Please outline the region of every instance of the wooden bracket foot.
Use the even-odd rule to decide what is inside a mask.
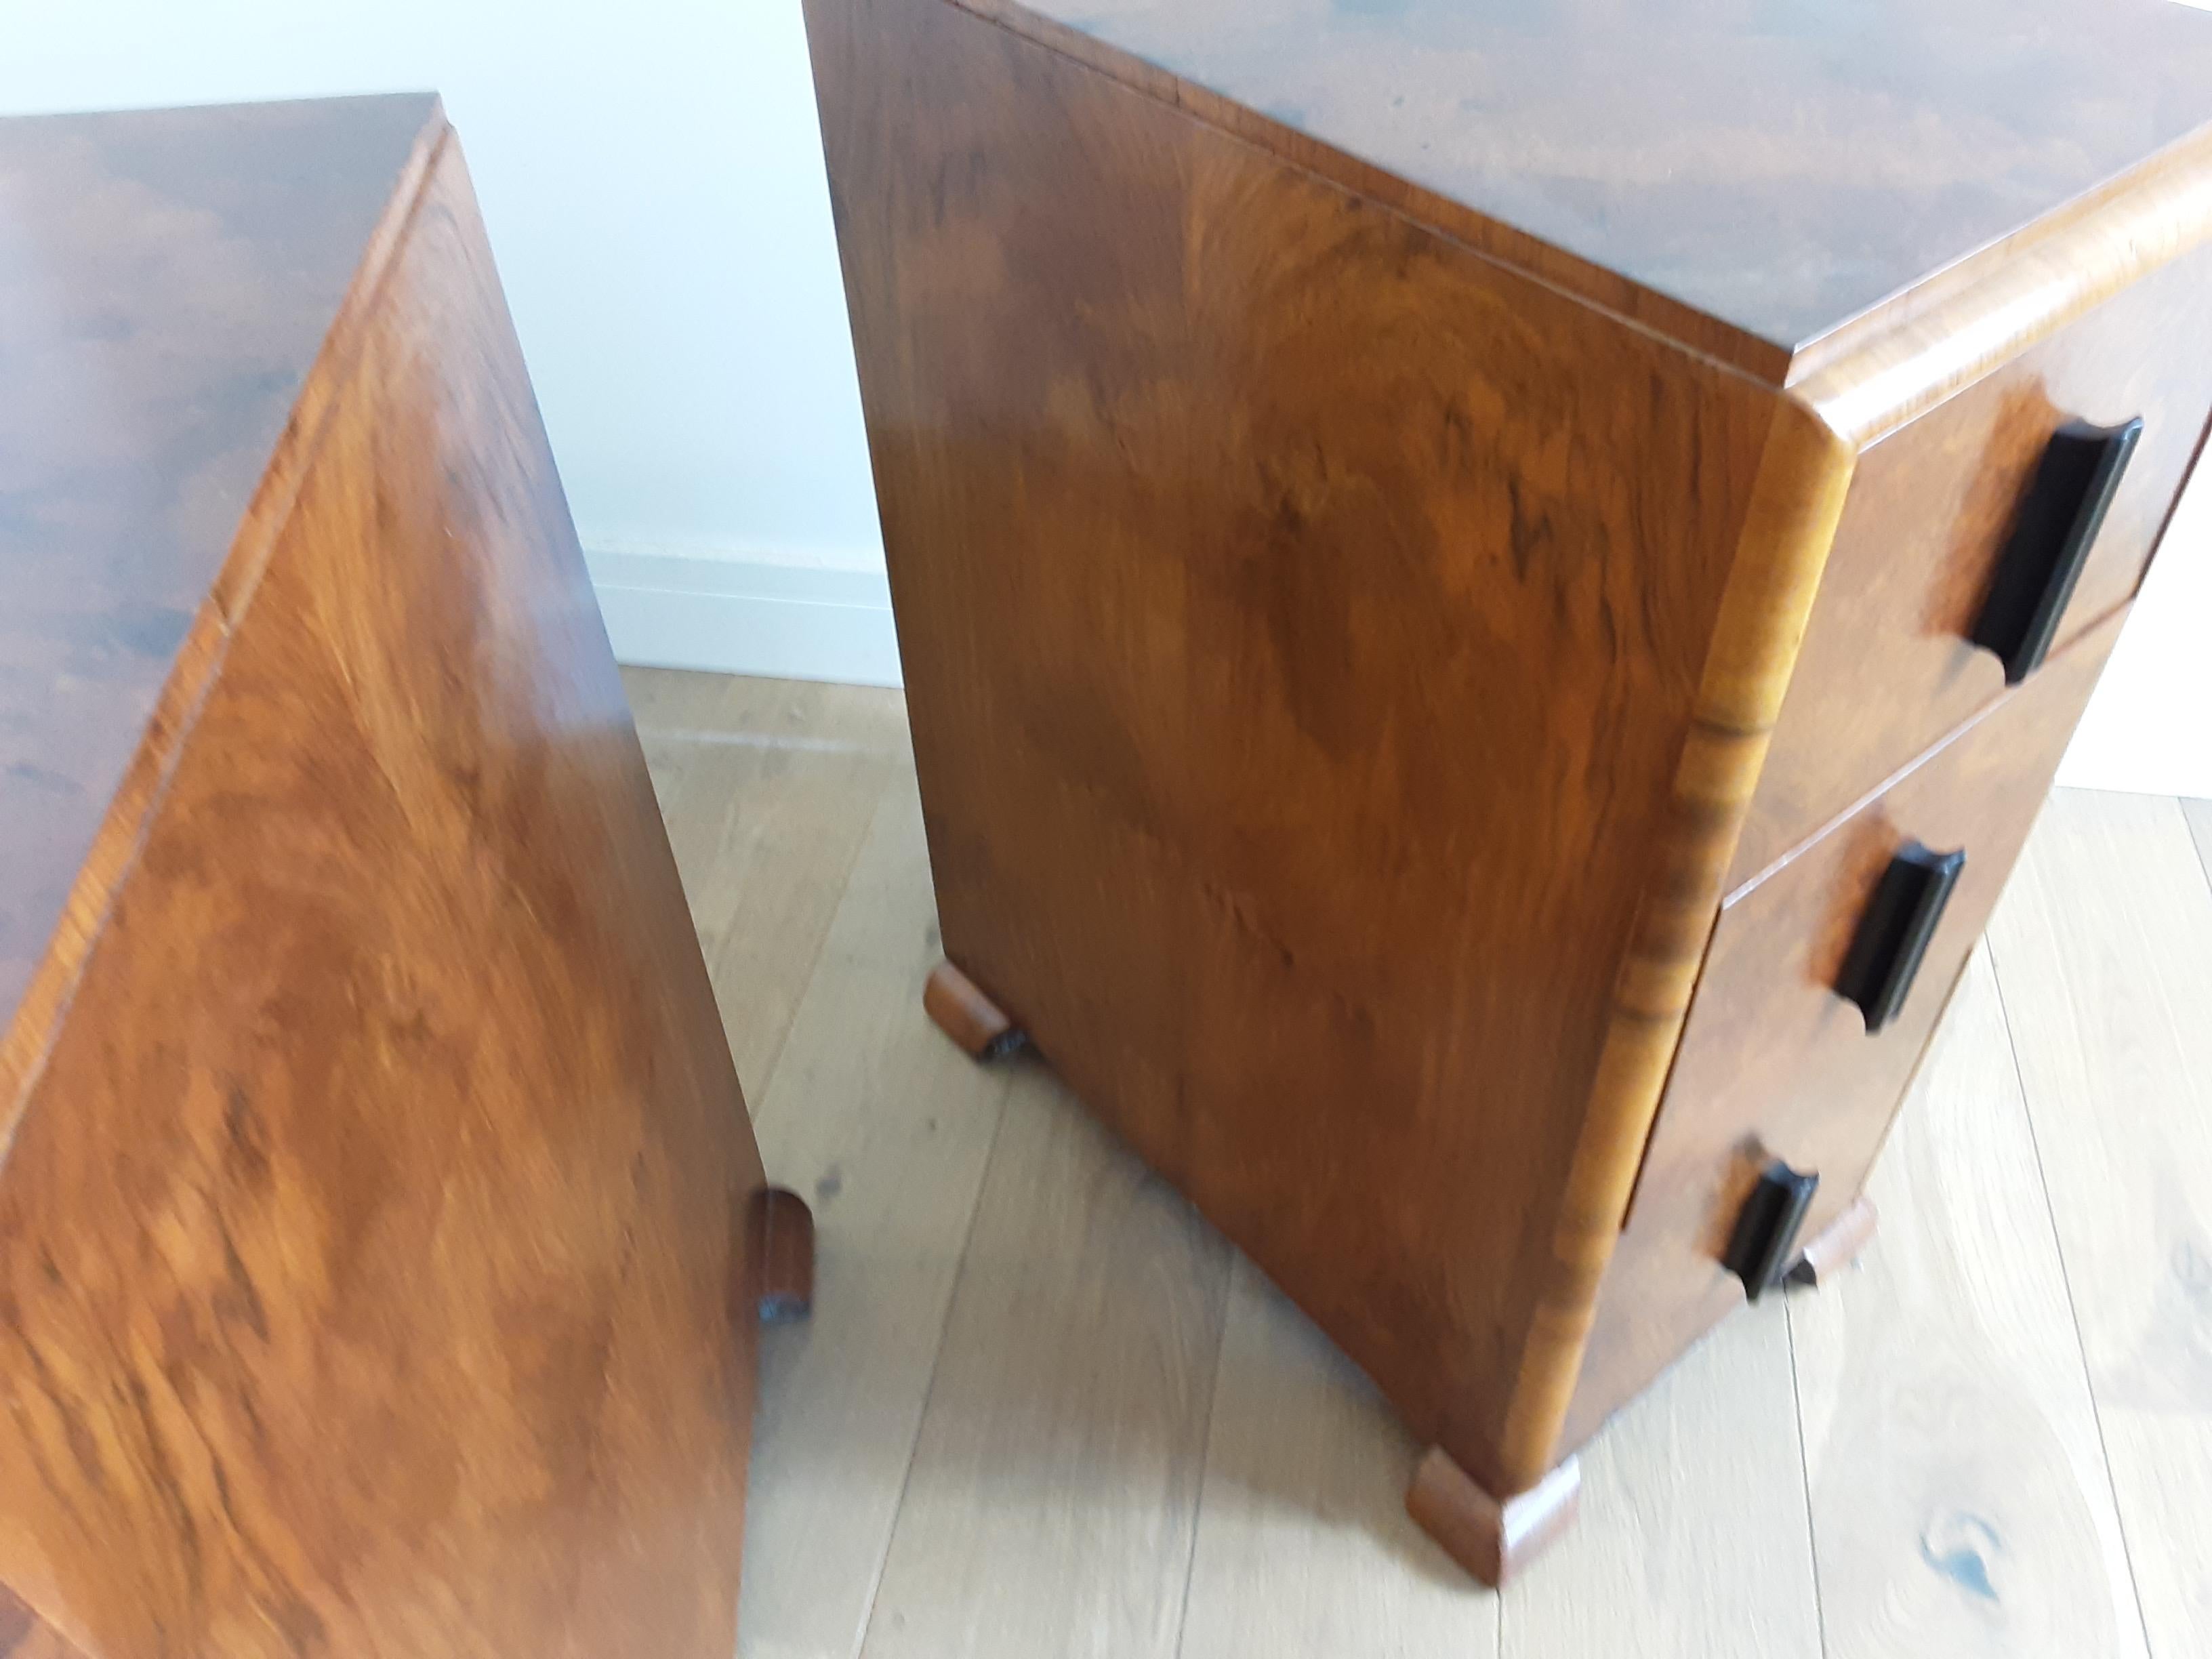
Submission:
[[[765,1323],[801,1319],[811,1310],[814,1272],[814,1224],[809,1207],[796,1194],[781,1188],[763,1188],[752,1200],[756,1267],[755,1275],[757,1317]]]
[[[1804,1251],[1785,1275],[1788,1285],[1818,1287],[1855,1262],[1875,1233],[1878,1216],[1870,1200],[1863,1195],[1804,1247]]]
[[[970,1057],[987,1061],[1000,1058],[1021,1047],[1026,1039],[1004,1012],[951,962],[940,962],[929,974],[923,996],[925,1012]]]
[[[1580,1480],[1578,1459],[1570,1457],[1554,1468],[1534,1488],[1499,1502],[1482,1488],[1442,1448],[1431,1446],[1420,1461],[1407,1497],[1407,1511],[1454,1560],[1485,1585],[1497,1589],[1522,1571],[1571,1525],[1578,1510]]]

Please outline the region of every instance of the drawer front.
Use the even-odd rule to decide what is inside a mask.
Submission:
[[[1994,373],[1869,448],[1860,459],[1794,677],[1728,882],[1732,890],[1753,878],[2004,693],[2006,672],[1996,653],[1972,641],[1989,600],[2040,592],[2037,557],[1999,572],[2053,433],[2070,420],[2112,428],[2140,417],[2143,425],[2059,621],[2054,652],[2131,598],[2197,449],[2212,404],[2212,250],[2201,250],[2154,273]],[[2084,492],[2057,477],[2033,519],[2049,526]]]
[[[2016,691],[1878,798],[1724,908],[1717,926],[1617,1254],[1608,1273],[1569,1433],[1584,1435],[1743,1297],[1741,1284],[1721,1265],[1736,1219],[1764,1163],[1774,1158],[1820,1179],[1801,1236],[1808,1238],[1848,1206],[1859,1190],[1927,1042],[2018,854],[2124,617],[2113,617],[2050,661]],[[1888,1022],[1870,1035],[1865,1013],[1836,989],[1892,860],[1916,842],[1934,853],[1966,854],[1910,985]],[[1887,951],[1875,951],[1870,977],[1880,981]]]

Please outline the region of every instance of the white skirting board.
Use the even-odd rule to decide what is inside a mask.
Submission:
[[[586,560],[617,659],[625,664],[885,686],[902,684],[886,580],[881,568],[755,556],[714,556],[586,544]]]
[[[617,657],[625,664],[897,687],[902,680],[887,581],[880,568],[756,555],[723,556],[601,545],[586,554]],[[2059,773],[2062,786],[2212,797],[2212,549],[2179,517],[2127,632]]]

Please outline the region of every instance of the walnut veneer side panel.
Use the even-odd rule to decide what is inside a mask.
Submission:
[[[1729,574],[1780,404],[1771,391],[1442,238],[1127,86],[941,0],[813,0],[809,25],[947,954],[1030,1032],[1082,1096],[1240,1243],[1468,1470],[1503,1492],[1538,1474],[1504,1458],[1508,1415],[1643,896],[1663,860],[1650,828],[1668,811]]]
[[[2116,615],[2051,659],[1996,708],[1927,758],[1878,799],[1721,910],[1656,1123],[1632,1213],[1611,1261],[1562,1449],[1577,1446],[1744,1297],[1741,1285],[1719,1262],[1742,1200],[1768,1157],[1820,1174],[1820,1185],[1800,1237],[1812,1238],[1855,1199],[1960,974],[2009,874],[2124,618]],[[1868,1035],[1859,1010],[1832,990],[1856,925],[1891,856],[1910,838],[1942,851],[1964,848],[1968,859],[1901,1013],[1878,1034]]]
[[[754,1338],[731,1297],[759,1164],[663,830],[456,149],[447,145],[369,304],[356,352],[302,395],[329,408],[258,580],[228,592],[229,629],[0,1169],[0,1576],[58,1630],[102,1659],[172,1653],[727,1654],[732,1638]]]

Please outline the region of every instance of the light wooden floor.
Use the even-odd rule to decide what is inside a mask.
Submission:
[[[1415,1449],[1368,1386],[1249,1265],[1085,1116],[1040,1066],[973,1066],[924,1022],[918,992],[937,951],[927,866],[900,702],[884,691],[635,671],[627,676],[771,1174],[811,1198],[821,1239],[816,1316],[766,1336],[746,1552],[741,1651],[752,1656],[2212,1656],[2212,804],[2063,793],[2049,806],[1872,1184],[1883,1228],[1861,1270],[1821,1293],[1771,1299],[1733,1320],[1608,1429],[1588,1454],[1579,1530],[1502,1597],[1473,1589],[1405,1519],[1400,1503]]]

